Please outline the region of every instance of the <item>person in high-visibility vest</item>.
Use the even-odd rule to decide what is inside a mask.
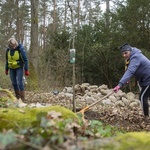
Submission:
[[[26,51],[24,47],[20,42],[19,44],[15,38],[10,38],[8,41],[8,47],[6,51],[6,58],[5,73],[6,75],[10,74],[11,83],[12,83],[14,89],[15,95],[18,100],[20,97],[23,102],[26,102],[25,97],[25,90],[23,82],[23,80],[24,72],[27,77],[29,75],[28,66],[28,59]]]

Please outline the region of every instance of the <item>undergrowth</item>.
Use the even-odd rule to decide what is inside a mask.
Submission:
[[[88,121],[84,123],[80,117],[81,121],[82,122],[78,122],[71,120],[73,119],[63,119],[60,114],[56,113],[58,112],[52,112],[54,113],[49,113],[45,116],[43,116],[43,114],[37,116],[37,117],[36,121],[32,122],[32,127],[23,129],[18,129],[17,131],[9,130],[1,132],[0,135],[1,146],[0,149],[10,149],[10,147],[14,149],[23,149],[21,150],[30,149],[40,149],[44,148],[49,147],[52,149],[65,149],[65,145],[64,144],[69,141],[73,141],[76,142],[79,140],[84,139],[93,139],[105,137],[110,137],[115,136],[121,133],[123,133],[116,128],[112,127],[108,125],[104,126],[102,122],[95,120]]]

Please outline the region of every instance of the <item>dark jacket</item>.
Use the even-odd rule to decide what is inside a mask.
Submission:
[[[132,47],[132,49],[129,61],[130,62],[128,67],[124,74],[119,82],[118,86],[119,85],[121,87],[129,81],[132,76],[135,76],[136,80],[140,83],[139,84],[141,87],[144,86],[150,85],[150,60],[142,54],[141,50],[138,49],[134,47]]]

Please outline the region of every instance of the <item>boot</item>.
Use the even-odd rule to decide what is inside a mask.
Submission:
[[[19,90],[15,90],[15,95],[18,100],[20,98],[20,94]]]
[[[25,97],[25,91],[20,91],[20,97],[23,103],[24,102],[25,103],[26,102]]]

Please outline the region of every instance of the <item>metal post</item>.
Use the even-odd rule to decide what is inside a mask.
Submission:
[[[71,14],[72,28],[72,49],[70,49],[70,63],[74,64],[73,65],[73,74],[72,78],[73,82],[72,80],[73,86],[73,112],[76,112],[76,108],[75,93],[75,45],[74,47],[75,39],[75,33],[74,20],[74,16],[73,11],[74,3],[70,3],[70,5],[68,0],[68,5],[70,9]]]
[[[76,107],[75,94],[75,62],[73,65],[73,112],[76,112]]]

